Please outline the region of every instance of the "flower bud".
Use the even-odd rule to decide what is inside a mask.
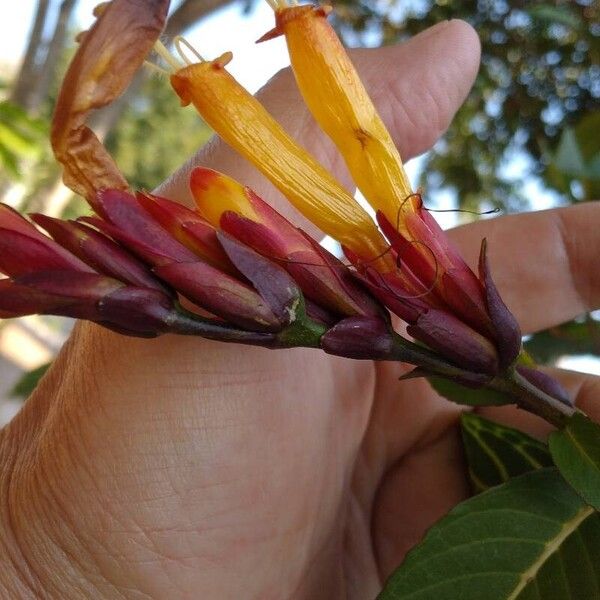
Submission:
[[[303,232],[294,226],[253,192],[225,175],[200,167],[192,172],[190,183],[191,190],[200,211],[209,221],[259,253],[276,261],[291,275],[307,297],[327,310],[346,316],[364,314],[381,315],[381,307],[359,286],[347,267]]]
[[[354,359],[385,360],[390,358],[393,347],[393,335],[384,319],[367,316],[357,316],[344,319],[327,331],[321,338],[321,346],[327,353]]]
[[[38,231],[34,226],[6,205],[0,203],[0,272],[14,277],[42,270],[71,270],[85,272],[94,271],[84,263]]]
[[[507,368],[515,361],[520,352],[522,344],[521,329],[516,319],[504,303],[496,287],[492,277],[487,252],[487,243],[485,238],[482,242],[479,263],[479,269],[480,279],[484,287],[487,310],[494,328],[495,337],[502,368]]]
[[[378,213],[377,217],[381,228],[397,254],[401,265],[398,275],[401,280],[413,275],[421,282],[423,289],[428,290],[456,315],[484,335],[493,335],[493,330],[485,303],[482,285],[430,213],[422,207],[421,196],[417,196],[419,204],[415,212],[405,216],[404,221],[409,237],[403,237],[382,213]]]
[[[376,297],[408,324],[407,332],[416,339],[422,342],[462,369],[492,375],[498,372],[498,356],[493,344],[487,339],[445,308],[435,306],[428,301],[427,296],[414,296],[397,281],[375,272],[364,277],[365,283]]]
[[[81,221],[88,222],[114,238],[146,261],[153,265],[166,264],[173,262],[192,262],[198,259],[194,253],[167,233],[140,204],[134,196],[126,192],[111,189],[102,191],[97,194],[97,203],[103,219],[92,217],[82,218]]]
[[[39,214],[34,214],[31,218],[53,236],[54,240],[94,269],[118,280],[132,285],[165,291],[165,289],[144,264],[138,260],[108,237],[81,223],[70,221],[65,221]]]
[[[410,335],[432,348],[461,368],[467,370],[491,375],[495,375],[498,371],[498,355],[492,343],[453,315],[445,311],[431,308],[419,315],[414,324],[409,324],[407,330]]]
[[[174,309],[172,299],[164,293],[157,290],[129,286],[110,278],[92,273],[75,273],[68,271],[43,271],[24,275],[12,280],[0,280],[0,317],[9,318],[38,313],[60,315],[89,320],[96,322],[123,333],[144,337],[153,337],[169,329],[171,317]]]
[[[149,194],[137,193],[137,199],[140,205],[174,238],[206,262],[232,275],[237,273],[218,242],[215,228],[193,211],[175,202]]]

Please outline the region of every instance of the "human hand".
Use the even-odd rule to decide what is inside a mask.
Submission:
[[[459,409],[436,396],[425,382],[397,382],[402,369],[398,364],[348,361],[310,350],[271,351],[168,336],[152,341],[122,338],[92,325],[81,324],[27,407],[0,436],[0,450],[4,467],[0,480],[2,524],[0,590],[9,597],[90,598],[369,598],[429,525],[468,494],[456,424]],[[497,284],[526,333],[551,326],[599,305],[600,283],[595,267],[599,206],[591,204],[570,209],[495,219],[457,230],[453,235],[466,256],[474,260],[481,237],[488,237]],[[441,135],[468,91],[478,67],[478,42],[466,24],[454,21],[439,25],[402,46],[352,54],[405,158],[422,153]],[[277,118],[346,183],[350,182],[333,150],[303,108],[288,72],[270,83],[260,96]],[[191,161],[235,175],[285,212],[281,198],[246,163],[217,140]],[[600,410],[588,404],[598,380],[569,375],[565,381],[591,416]],[[172,199],[187,199],[187,167],[160,190]],[[526,425],[541,434],[545,425],[528,415]],[[504,418],[514,421],[514,412],[504,409]]]

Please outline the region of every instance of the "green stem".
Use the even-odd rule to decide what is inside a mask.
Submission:
[[[405,339],[398,334],[393,333],[393,346],[392,351],[386,360],[395,360],[409,363],[422,368],[432,374],[465,381],[472,381],[478,379],[485,382],[485,375],[470,372],[460,368],[441,358],[434,352],[420,345]]]
[[[393,332],[392,350],[382,360],[407,362],[423,369],[423,375],[437,375],[461,382],[479,382],[483,386],[500,392],[512,398],[518,406],[541,417],[557,427],[562,427],[570,416],[577,411],[539,389],[513,368],[502,374],[486,382],[485,375],[464,370],[449,363],[428,349],[409,341]],[[197,335],[211,339],[275,348],[301,347],[320,348],[320,339],[328,329],[304,316],[277,333],[265,333],[244,331],[198,315],[179,307],[174,314],[170,329],[174,333]]]
[[[321,336],[327,331],[325,327],[312,321],[307,317],[299,319],[281,331],[276,333],[246,331],[212,319],[206,318],[187,310],[179,305],[172,315],[169,325],[169,332],[186,335],[195,335],[214,340],[260,346],[271,348],[305,347],[318,348]]]
[[[277,334],[277,338],[282,348],[289,347],[298,347],[319,348],[322,335],[327,331],[326,327],[315,322],[306,316],[297,320]]]
[[[178,306],[176,310],[172,313],[169,323],[168,332],[185,335],[193,335],[214,340],[252,345],[256,345],[270,347],[276,346],[277,340],[277,335],[272,333],[252,332],[235,328],[215,320],[206,318]]]
[[[482,386],[498,391],[511,397],[519,407],[541,417],[548,422],[558,427],[562,427],[568,419],[575,413],[576,409],[551,396],[538,388],[519,373],[516,369],[512,368],[505,373],[497,376]],[[468,381],[473,379],[477,374],[462,370],[446,362],[430,351],[395,334],[394,343],[394,350],[390,360],[399,360],[419,366],[433,374],[459,381]]]
[[[539,416],[557,427],[563,427],[568,419],[576,412],[575,408],[567,405],[539,389],[513,368],[503,375],[495,377],[489,384],[490,388],[501,392],[514,398],[517,405],[523,409]]]

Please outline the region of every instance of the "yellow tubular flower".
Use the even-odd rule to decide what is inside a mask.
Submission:
[[[294,141],[289,136],[258,101],[243,88],[223,67],[231,60],[231,53],[227,53],[215,60],[193,64],[183,68],[171,75],[171,83],[184,106],[192,103],[208,124],[232,147],[256,166],[286,197],[301,213],[322,230],[367,259],[373,259],[386,250],[386,244],[370,217],[327,171],[309,154]]]
[[[412,192],[400,155],[364,87],[340,40],[326,18],[331,9],[327,7],[295,6],[276,9],[276,28],[258,40],[263,41],[281,34],[285,36],[292,65],[299,88],[309,109],[321,127],[333,141],[343,156],[355,182],[373,208],[382,211],[391,223],[399,223],[401,233],[406,233],[399,210],[415,211],[413,199],[406,200]]]

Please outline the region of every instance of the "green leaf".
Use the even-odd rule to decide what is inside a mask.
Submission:
[[[577,138],[573,129],[566,126],[562,133],[554,159],[554,164],[562,173],[578,177],[584,177],[586,173],[586,162],[580,150]]]
[[[52,363],[48,363],[44,364],[37,368],[23,374],[21,378],[17,382],[12,389],[9,394],[12,397],[22,398],[24,399],[28,398],[35,388]]]
[[[575,127],[575,132],[577,139],[579,149],[585,160],[589,163],[597,159],[600,152],[600,137],[597,133],[600,128],[600,110],[585,112]]]
[[[549,446],[554,462],[567,482],[590,504],[600,511],[600,426],[581,413],[576,413],[569,420],[565,428],[551,434],[549,440]]]
[[[583,319],[574,320],[534,334],[525,342],[524,346],[537,362],[544,364],[555,363],[560,357],[566,355],[593,354],[598,352],[598,340],[600,340],[600,323],[590,315],[586,315]]]
[[[550,4],[544,4],[528,8],[527,11],[531,17],[543,24],[548,24],[559,23],[567,27],[575,29],[580,29],[582,22],[578,15],[564,6],[557,7]]]
[[[552,466],[552,460],[547,445],[517,430],[483,418],[473,413],[464,413],[461,417],[461,432],[468,466],[469,476],[474,492],[478,493],[508,481],[509,479],[540,468]]]
[[[481,388],[469,388],[450,380],[439,377],[431,376],[426,378],[437,393],[451,401],[459,404],[473,406],[497,406],[515,403],[511,398],[497,391]]]
[[[390,577],[378,600],[565,600],[565,598],[593,600],[600,598],[600,515],[587,505],[564,481],[555,469],[542,469],[519,477],[463,502],[429,530],[421,544],[410,552],[401,567]]]

